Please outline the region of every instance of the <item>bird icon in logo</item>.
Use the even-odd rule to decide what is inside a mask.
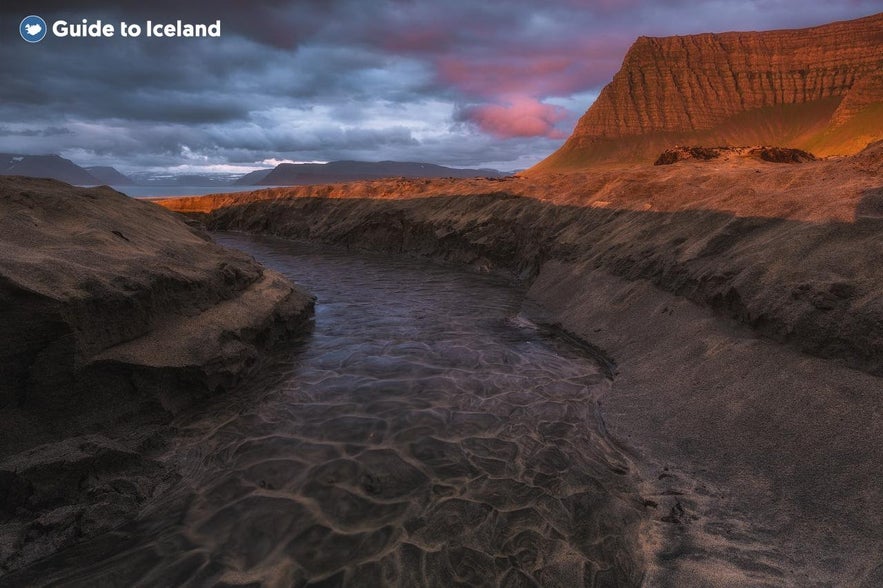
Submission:
[[[35,15],[31,15],[26,17],[21,21],[19,29],[22,39],[29,43],[37,43],[43,40],[47,33],[47,29],[46,22],[40,17]]]

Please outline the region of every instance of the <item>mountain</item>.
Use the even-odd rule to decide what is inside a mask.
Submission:
[[[134,181],[111,166],[95,166],[83,168],[103,184],[108,185],[130,186],[135,185]]]
[[[261,169],[246,174],[234,181],[232,185],[248,186],[255,185],[260,185],[261,181],[270,173],[274,170],[272,169]]]
[[[462,178],[485,177],[501,177],[505,175],[496,170],[486,169],[465,169],[451,168],[427,163],[384,161],[378,162],[336,161],[323,164],[294,164],[286,163],[280,164],[266,175],[257,185],[301,185],[318,184],[397,177],[416,178],[436,178],[447,177]]]
[[[856,153],[872,141],[883,138],[883,13],[859,19],[804,29],[761,32],[737,32],[656,38],[640,37],[627,52],[622,67],[577,124],[571,136],[561,148],[529,171],[559,171],[620,162],[651,162],[665,149],[677,145],[773,145],[803,149],[820,156]]]
[[[0,153],[0,175],[10,175],[25,176],[54,179],[77,185],[96,185],[104,183],[86,170],[70,161],[57,155],[27,155]]]

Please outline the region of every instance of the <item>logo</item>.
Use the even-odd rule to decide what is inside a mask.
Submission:
[[[31,15],[24,18],[20,24],[20,34],[23,39],[30,43],[36,43],[42,41],[47,32],[46,22],[40,17],[35,15]]]

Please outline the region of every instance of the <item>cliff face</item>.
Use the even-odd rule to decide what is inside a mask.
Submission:
[[[807,149],[818,155],[853,154],[883,134],[883,13],[861,19],[798,30],[693,35],[661,38],[640,37],[629,50],[621,68],[578,123],[571,137],[558,151],[532,169],[536,171],[556,171],[599,163],[651,161],[661,150],[678,143],[727,144],[734,145],[771,144]]]

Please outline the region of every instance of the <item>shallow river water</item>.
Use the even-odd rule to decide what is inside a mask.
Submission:
[[[269,238],[224,233],[216,238],[223,244],[245,250],[317,295],[315,324],[308,334],[239,393],[179,420],[179,431],[165,459],[185,475],[179,485],[148,505],[135,523],[77,548],[66,563],[57,557],[42,580],[67,585],[167,585],[542,586],[634,585],[641,582],[641,562],[634,552],[640,511],[627,460],[603,433],[595,402],[608,384],[591,356],[521,316],[522,292],[501,279],[411,259],[326,249]]]

